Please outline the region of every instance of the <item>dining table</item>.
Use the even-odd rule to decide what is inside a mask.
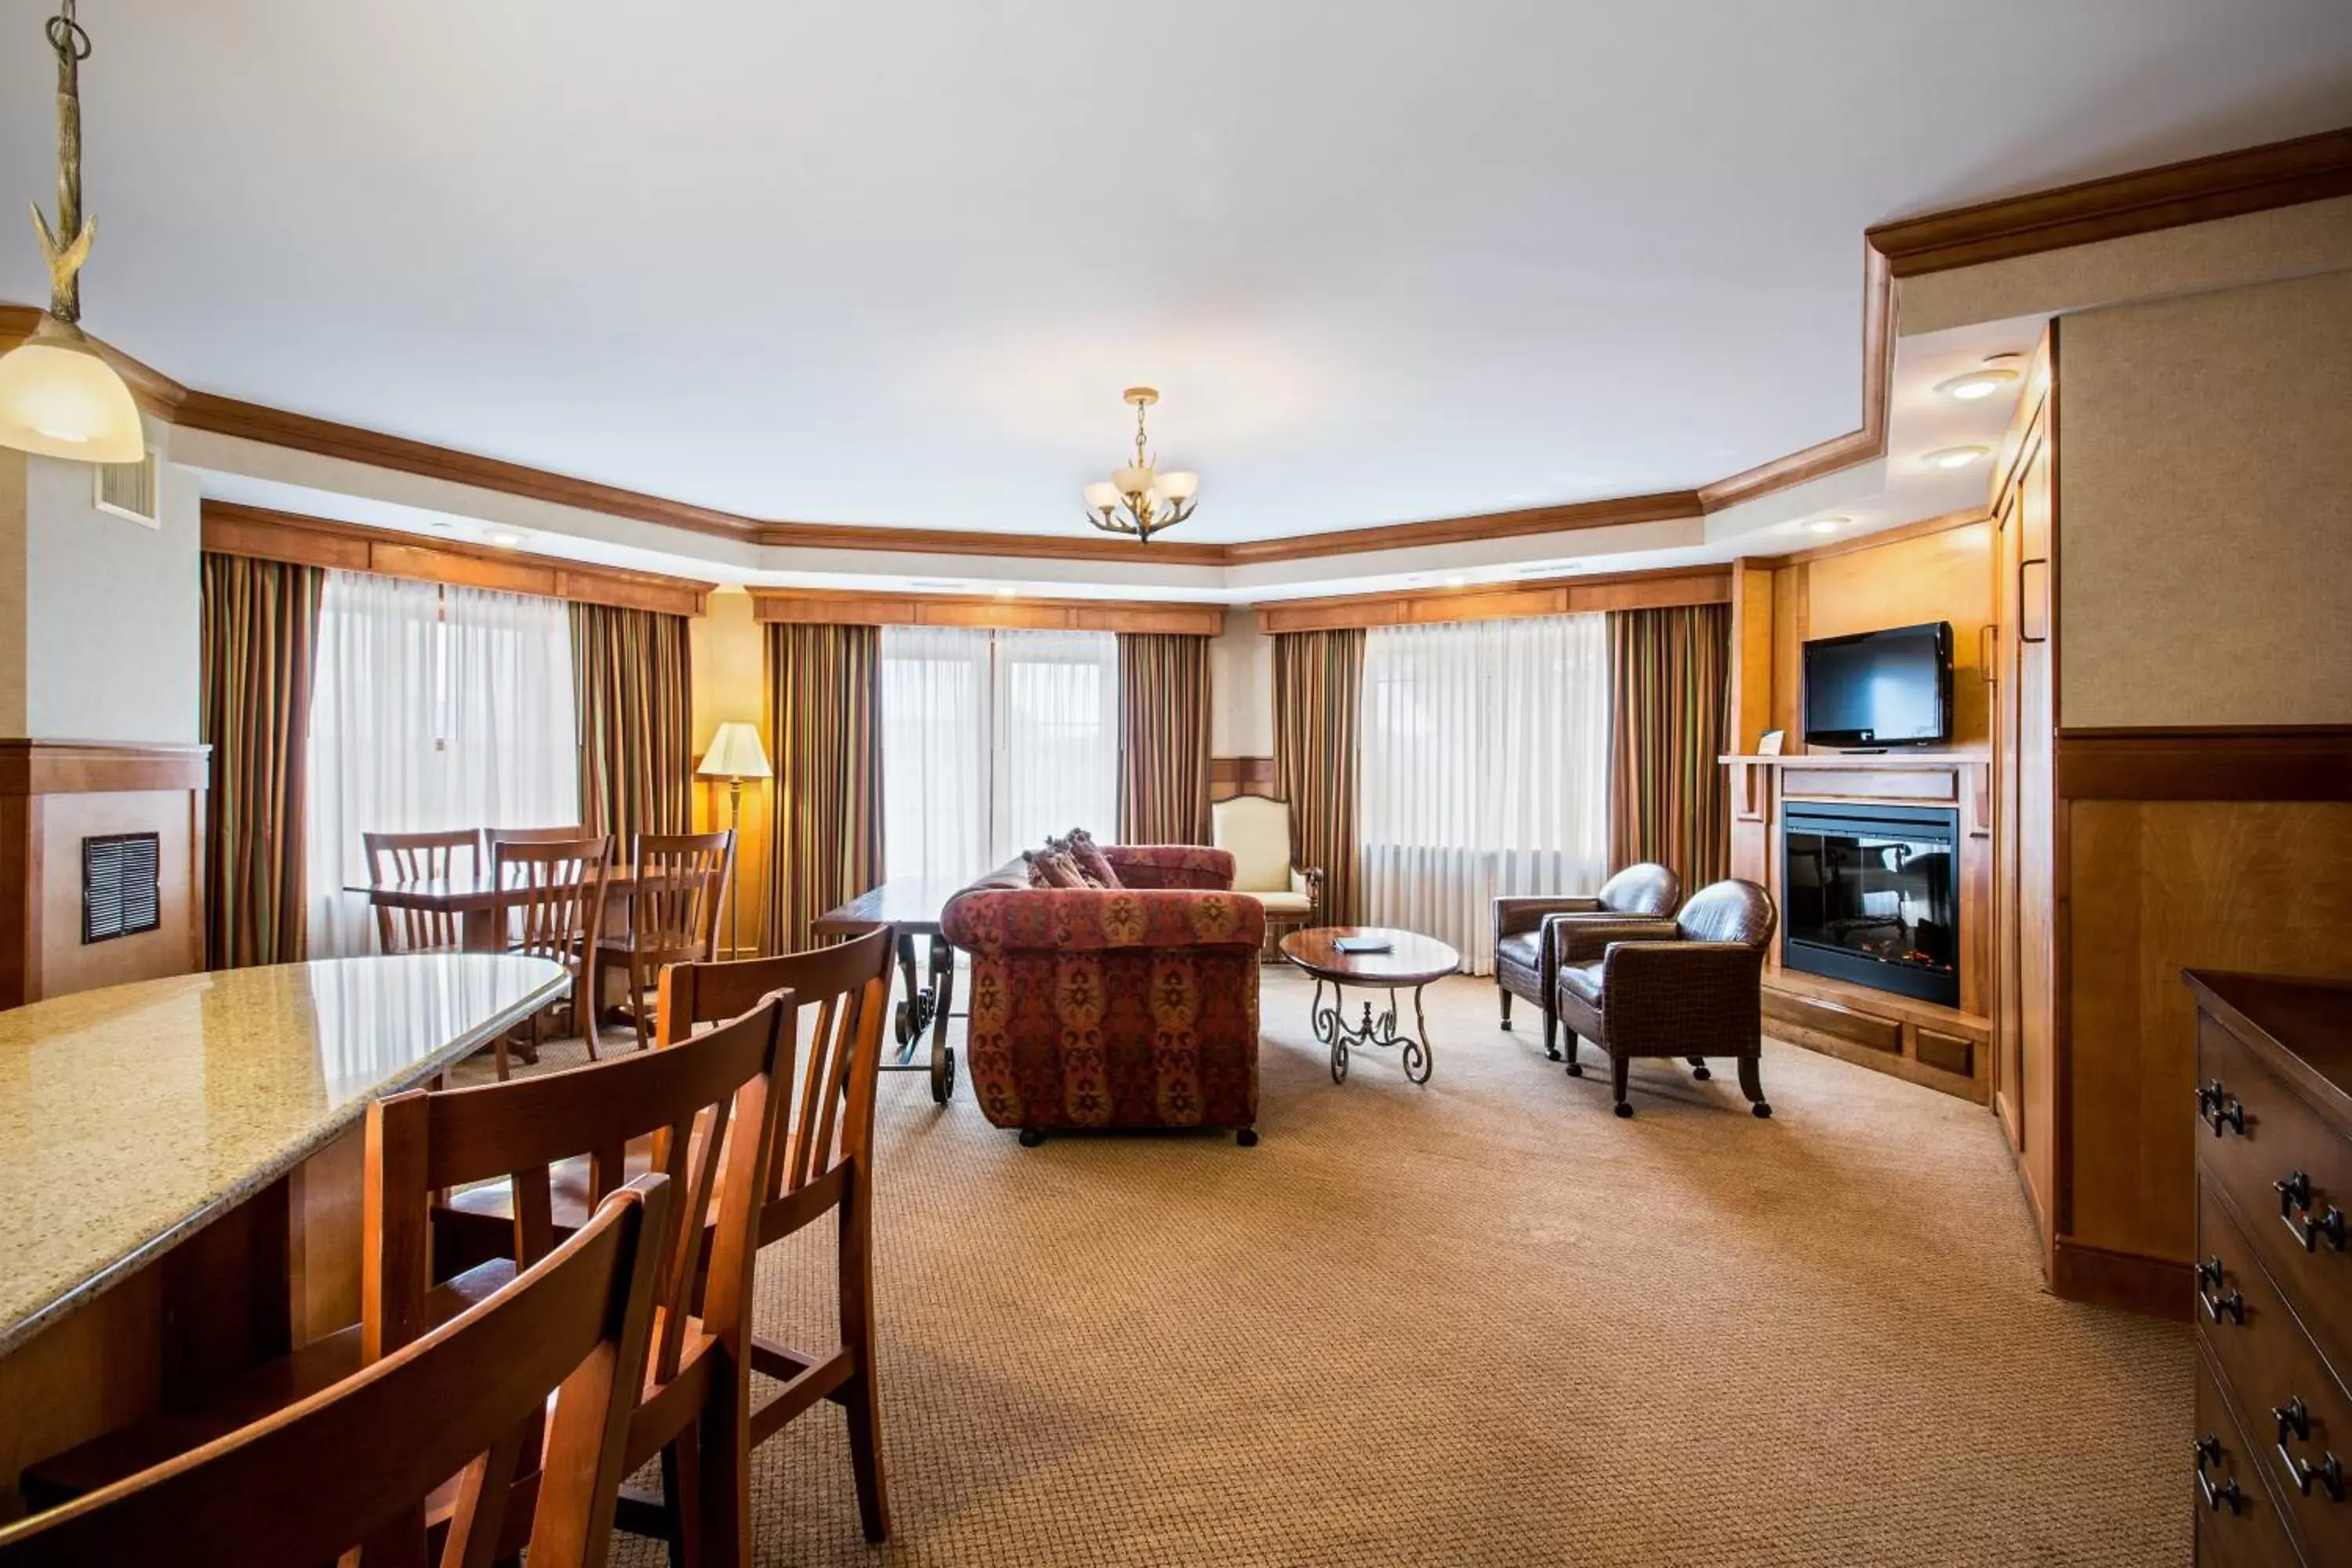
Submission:
[[[513,883],[501,886],[488,874],[402,880],[352,882],[342,890],[365,897],[373,906],[454,916],[459,924],[461,950],[472,952],[504,952],[509,939],[503,914],[546,892]],[[629,866],[613,866],[603,873],[607,935],[625,931],[627,902],[641,887],[667,886],[674,879],[661,874],[646,875]]]
[[[0,1013],[0,1521],[22,1509],[16,1483],[24,1468],[359,1319],[366,1107],[375,1100],[420,1085],[565,993],[567,973],[548,959],[509,954],[441,953],[328,960],[156,979],[62,995]]]

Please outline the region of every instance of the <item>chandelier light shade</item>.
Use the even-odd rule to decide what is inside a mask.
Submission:
[[[1126,535],[1146,543],[1158,531],[1187,520],[1192,514],[1199,477],[1192,472],[1158,473],[1154,458],[1149,453],[1145,425],[1146,410],[1159,400],[1159,393],[1151,387],[1129,387],[1122,397],[1137,410],[1134,461],[1115,470],[1109,480],[1087,484],[1084,493],[1090,525],[1102,531]]]
[[[75,0],[61,0],[60,13],[47,23],[46,35],[58,62],[58,221],[54,231],[36,203],[32,216],[51,282],[51,307],[32,335],[0,359],[0,446],[47,456],[100,463],[135,463],[144,458],[143,433],[136,403],[126,383],[79,331],[79,273],[94,239],[95,221],[82,214],[79,64],[92,52],[89,37],[74,17]]]

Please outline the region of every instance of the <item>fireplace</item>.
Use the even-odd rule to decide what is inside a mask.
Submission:
[[[1958,1005],[1960,940],[1957,871],[1958,813],[1952,809],[1788,801],[1782,810],[1784,918],[1782,965],[1950,1006]]]

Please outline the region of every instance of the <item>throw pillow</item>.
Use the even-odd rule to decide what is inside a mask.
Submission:
[[[1067,850],[1082,872],[1093,885],[1100,888],[1117,889],[1124,886],[1115,868],[1087,829],[1079,828],[1071,830],[1066,840]]]

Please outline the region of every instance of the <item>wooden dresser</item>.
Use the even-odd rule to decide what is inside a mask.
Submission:
[[[2352,984],[2191,970],[2185,976],[2198,1004],[2198,1371],[2194,1454],[2199,1562],[2235,1564],[2352,1564]]]

